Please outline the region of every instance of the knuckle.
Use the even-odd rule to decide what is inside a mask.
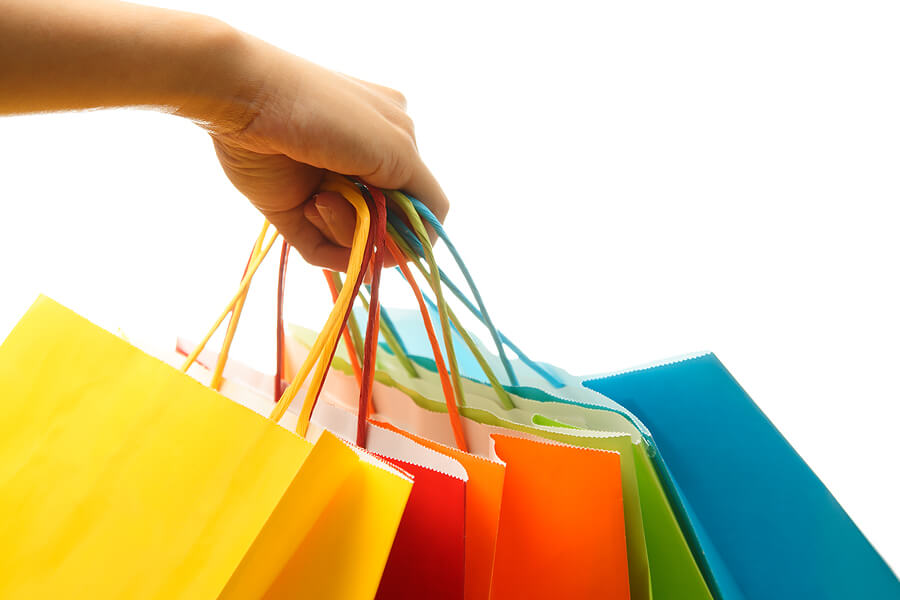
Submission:
[[[405,109],[407,105],[407,100],[404,94],[397,90],[390,88],[385,88],[385,93],[395,102]]]
[[[409,132],[404,138],[405,146],[405,151],[408,157],[410,163],[412,163],[419,153],[418,149],[417,142],[413,133]]]
[[[406,113],[404,112],[399,115],[398,120],[398,126],[409,136],[414,139],[415,137],[415,125],[413,119]]]
[[[407,144],[402,144],[392,151],[383,164],[385,179],[389,186],[397,188],[405,184],[410,178],[412,174],[413,168],[412,152]]]
[[[418,155],[418,150],[415,138],[412,134],[404,131],[400,136],[399,149],[399,153],[403,160],[404,164],[411,165]]]

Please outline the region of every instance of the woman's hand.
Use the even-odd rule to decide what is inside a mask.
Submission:
[[[250,106],[248,124],[235,130],[208,123],[219,159],[229,179],[310,263],[337,270],[346,270],[355,222],[355,210],[340,195],[330,192],[315,194],[325,171],[357,176],[377,187],[404,190],[424,201],[442,221],[446,215],[449,202],[418,154],[412,120],[407,116],[405,99],[400,92],[333,72],[254,39],[248,38],[248,59],[240,63],[253,70],[252,77],[260,77],[261,84]]]

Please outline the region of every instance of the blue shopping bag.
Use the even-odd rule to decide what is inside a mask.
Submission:
[[[713,353],[585,381],[583,385],[610,398],[637,416],[649,429],[670,474],[723,598],[730,600],[847,599],[900,600],[900,582],[819,479],[751,399]]]

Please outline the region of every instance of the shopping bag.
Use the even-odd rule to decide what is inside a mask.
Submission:
[[[401,600],[407,598],[462,599],[464,595],[466,486],[469,474],[457,460],[436,452],[388,428],[370,424],[365,445],[375,456],[412,475],[414,484],[385,567],[376,598]],[[318,427],[346,439],[355,437],[356,417],[352,410],[343,409],[328,390],[324,390],[313,414],[311,427]]]
[[[362,449],[350,445],[360,458],[357,466],[334,495],[331,502],[263,596],[267,600],[296,598],[299,590],[307,597],[319,600],[367,600],[375,596],[405,508],[404,501],[408,498],[413,482],[406,472],[397,470]],[[273,379],[237,361],[229,360],[225,365],[219,391],[228,398],[263,415],[270,414],[273,402],[271,394]],[[203,351],[187,373],[205,386],[213,380],[211,370],[218,362],[218,355],[212,351]],[[153,349],[149,353],[173,365],[180,365],[195,345],[181,340],[175,352]],[[292,430],[296,424],[300,408],[292,407],[281,421],[283,427]],[[355,432],[355,417],[349,416],[340,429],[342,439],[350,440]],[[307,439],[317,439],[325,429],[320,428],[307,434]],[[356,390],[348,390],[347,402],[355,402]],[[322,576],[323,573],[339,573],[341,576]],[[332,392],[323,389],[323,393],[327,398]]]
[[[723,599],[772,600],[803,598],[836,599],[861,598],[884,600],[900,598],[900,582],[817,477],[712,353],[622,373],[588,379],[584,385],[618,402],[639,417],[650,429],[699,539]]]
[[[300,597],[321,600],[369,600],[375,597],[406,503],[397,503],[397,497],[408,498],[413,482],[407,477],[400,477],[397,470],[361,451],[358,467],[346,481],[275,581],[262,598],[266,600],[295,600]]]
[[[577,599],[599,598],[629,599],[621,486],[617,485],[619,478],[619,454],[606,451],[596,451],[502,435],[493,435],[496,453],[506,466],[491,586],[491,598],[543,599],[555,597]]]
[[[322,437],[315,446],[214,392],[42,296],[32,306],[0,348],[0,511],[8,517],[0,529],[0,598],[177,598],[260,597],[283,566],[289,554],[300,544],[358,462],[357,456],[333,437]]]
[[[468,476],[465,488],[465,596],[467,600],[482,600],[489,597],[493,559],[495,549],[505,470],[505,466],[500,462],[494,461],[453,448],[414,434],[386,422],[377,422],[377,425],[408,437],[417,443],[459,461],[465,469]]]
[[[465,536],[465,482],[417,464],[387,457],[382,457],[395,467],[410,473],[415,482],[386,565],[376,598],[380,600],[393,600],[426,598],[463,600],[464,596]]]

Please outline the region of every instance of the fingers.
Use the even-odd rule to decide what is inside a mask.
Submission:
[[[305,215],[308,220],[315,225],[326,238],[336,245],[348,248],[352,245],[356,219],[356,212],[352,205],[338,193],[325,191],[317,194],[305,204]]]
[[[335,245],[347,248],[351,246],[355,230],[356,218],[356,212],[352,205],[339,193],[326,191],[317,194],[304,205],[304,215],[322,234],[328,240]],[[391,255],[387,254],[385,258],[384,268],[391,268],[397,264]],[[367,271],[367,283],[371,282],[371,272]]]
[[[449,201],[436,179],[421,159],[417,155],[417,164],[410,179],[402,189],[421,201],[432,211],[439,221],[444,222],[449,211]]]
[[[325,237],[317,226],[306,217],[307,202],[285,211],[262,211],[264,215],[287,241],[292,246],[300,253],[304,260],[313,265],[337,271],[346,271],[349,262],[350,252],[348,248],[337,245]]]
[[[350,248],[354,237],[356,222],[356,212],[352,205],[340,194],[336,192],[324,191],[315,195],[303,205],[305,218],[318,230],[324,238],[334,245],[343,248]],[[388,253],[385,257],[384,268],[390,268],[396,266],[396,261]],[[373,274],[370,265],[364,272],[364,283],[371,283]],[[322,248],[317,248],[314,252],[322,252]],[[346,268],[336,269],[346,271]]]
[[[367,183],[388,189],[399,189],[422,201],[434,214],[438,220],[443,223],[449,211],[449,201],[437,181],[421,159],[415,150],[402,160],[409,170],[409,174],[398,178],[395,172],[377,173],[363,178]],[[433,244],[437,239],[437,234],[430,226],[424,225]]]
[[[449,200],[419,154],[413,121],[407,113],[405,96],[396,90],[340,74],[343,84],[328,88],[332,94],[316,102],[311,123],[306,123],[305,135],[312,135],[312,144],[306,143],[287,150],[294,159],[342,174],[358,176],[371,185],[386,189],[400,189],[412,194],[428,206],[438,219],[444,221],[449,210]],[[433,241],[437,238],[430,232]]]
[[[406,111],[406,98],[399,91],[362,80],[355,80],[367,87],[394,101],[401,110],[391,111],[385,116],[395,127],[393,144],[388,144],[385,159],[381,161],[382,168],[364,179],[368,182],[387,189],[401,189],[425,203],[442,224],[449,211],[449,201],[437,181],[420,156],[415,135],[414,123]],[[428,227],[433,242],[436,237]]]
[[[355,218],[352,207],[342,208],[339,202],[345,202],[340,196],[322,204],[329,209],[324,218],[312,208],[319,221],[315,223],[308,218],[311,203],[308,199],[319,187],[323,173],[320,169],[298,163],[283,155],[265,155],[223,143],[214,137],[215,149],[226,174],[232,182],[300,253],[306,261],[314,265],[336,270],[346,270],[349,254],[346,229],[338,224],[347,220],[345,214],[348,208],[351,214],[349,221],[349,239],[352,240]]]
[[[331,269],[346,270],[356,221],[354,208],[339,195],[323,192],[316,194],[325,170],[360,177],[369,184],[382,188],[404,190],[425,203],[440,221],[444,220],[449,210],[447,197],[419,154],[413,123],[406,111],[406,99],[400,92],[383,86],[337,74],[307,62],[294,59],[284,65],[286,72],[297,71],[297,79],[306,82],[305,93],[298,97],[293,86],[274,88],[274,98],[246,130],[223,137],[228,147],[217,143],[219,157],[230,179],[276,227],[308,262]],[[428,230],[432,241],[436,240],[435,232]]]

